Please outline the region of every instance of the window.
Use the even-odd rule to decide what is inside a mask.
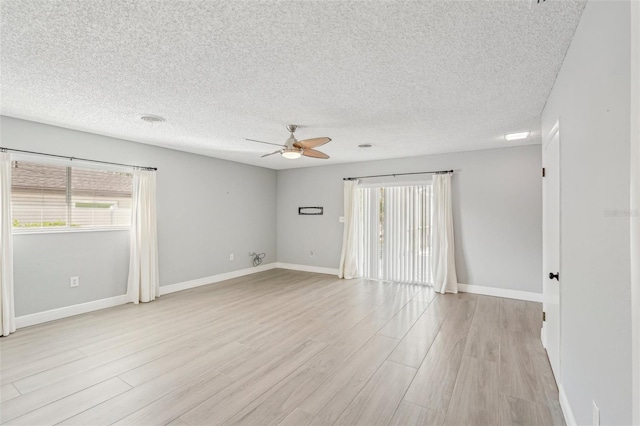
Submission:
[[[34,231],[116,229],[129,228],[131,220],[131,204],[132,178],[131,173],[47,164],[15,160],[12,164],[12,181],[11,204],[14,231]]]
[[[366,278],[412,283],[428,284],[432,282],[429,258],[431,243],[431,213],[432,187],[428,183],[419,185],[364,188],[359,189],[360,201],[359,235],[360,235],[359,260],[359,269]]]

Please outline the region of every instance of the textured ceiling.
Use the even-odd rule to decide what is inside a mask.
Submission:
[[[1,114],[277,169],[539,143],[539,118],[584,7],[584,1],[561,0],[461,1],[293,1],[2,0],[0,4],[1,34]],[[287,138],[286,123],[299,124],[298,139],[329,135],[334,141],[320,148],[332,157],[328,160],[309,159],[287,160],[277,155],[259,158],[275,148],[243,140],[249,138],[281,143]],[[504,133],[526,130],[536,132],[528,141],[506,143]],[[149,125],[138,118],[144,114],[162,115],[168,122]],[[375,145],[367,151],[356,146],[365,142]]]

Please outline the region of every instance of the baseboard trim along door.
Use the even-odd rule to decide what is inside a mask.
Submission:
[[[469,293],[492,296],[512,299],[536,302],[542,302],[542,293],[529,292],[516,290],[506,289],[476,285],[462,284],[458,284],[459,291]]]

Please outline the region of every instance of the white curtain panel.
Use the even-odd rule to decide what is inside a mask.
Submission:
[[[134,303],[153,301],[159,293],[159,283],[157,237],[156,214],[156,171],[140,170],[134,170],[133,179],[132,202],[132,220],[130,244],[130,262],[127,295],[130,301]]]
[[[338,274],[339,278],[351,279],[358,278],[359,274],[358,267],[358,248],[359,242],[358,238],[359,216],[358,180],[348,180],[344,182],[344,224],[343,241],[340,265]]]
[[[1,201],[0,220],[0,322],[1,336],[6,336],[16,331],[15,318],[14,302],[13,279],[13,258],[12,235],[11,202],[11,157],[9,153],[5,152],[0,152],[0,197]]]
[[[455,267],[454,242],[453,217],[452,211],[451,188],[451,174],[436,174],[433,178],[433,203],[431,257],[431,263],[433,284],[435,290],[441,293],[458,293],[457,277]]]

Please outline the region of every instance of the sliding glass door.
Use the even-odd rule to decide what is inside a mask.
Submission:
[[[431,220],[431,209],[432,189],[428,183],[403,186],[384,186],[359,189],[360,201],[359,236],[360,234],[359,259],[359,269],[366,278],[401,282],[427,284],[431,283],[431,269],[429,264]]]

